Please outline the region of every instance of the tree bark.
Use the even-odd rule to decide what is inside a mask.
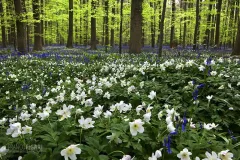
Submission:
[[[4,22],[4,18],[3,17],[4,17],[4,13],[2,1],[0,1],[0,15],[2,18],[1,19],[1,24],[2,38],[2,47],[5,48],[7,47],[6,42],[6,31]]]
[[[112,9],[112,15],[113,13],[112,22],[111,34],[110,43],[113,48],[114,46],[114,36],[115,32],[114,29],[115,19],[114,15],[115,17],[115,4]]]
[[[123,25],[123,0],[119,0],[121,1],[120,10],[120,29],[119,40],[120,38],[119,45],[119,54],[123,53],[122,52],[122,39]]]
[[[232,55],[240,55],[240,22],[239,20],[238,27],[237,35],[233,50]]]
[[[211,28],[210,30],[211,26],[211,17],[212,5],[213,4],[209,4],[209,12],[207,18],[207,28],[205,32],[204,43],[206,46],[208,50],[210,43],[210,38]],[[210,0],[211,3],[212,3],[213,0]]]
[[[41,20],[41,36],[42,46],[44,46],[44,22],[42,18]],[[43,16],[44,13],[44,9],[43,11],[44,5],[44,0],[41,0],[41,13]]]
[[[187,16],[184,16],[184,24],[183,37],[183,47],[185,50],[186,44],[186,38],[187,28],[187,24],[186,19],[187,21]],[[184,2],[184,12],[188,11],[187,10],[187,4],[185,0]]]
[[[109,14],[108,10],[109,8],[109,4],[108,0],[105,0],[105,46],[106,48],[109,44],[109,22],[108,15],[109,17],[108,13]]]
[[[130,35],[130,39],[129,52],[132,53],[141,53],[142,43],[141,45],[142,35],[142,4],[143,0],[132,0],[131,7],[131,20]]]
[[[96,44],[96,20],[95,16],[96,8],[96,2],[93,0],[92,0],[91,5],[91,13],[92,11],[91,16],[91,48],[89,49],[94,50],[96,50],[97,49]]]
[[[84,35],[83,33],[84,39],[84,44],[86,48],[88,44],[88,11],[87,9],[84,13],[84,18],[83,16],[84,22]],[[88,1],[87,0],[83,0],[84,9],[88,4]]]
[[[195,25],[194,38],[193,50],[196,50],[198,47],[197,46],[199,34],[199,20],[200,16],[199,18],[200,8],[200,0],[197,0],[196,3],[196,21]]]
[[[34,25],[34,45],[33,50],[36,51],[41,51],[42,49],[42,45],[41,32],[41,28],[40,13],[40,4],[39,0],[33,0],[33,4],[32,2],[33,7],[33,11]]]
[[[151,45],[153,49],[155,46],[155,16],[156,10],[155,3],[154,2],[150,2],[150,6],[151,6],[153,10],[154,8],[154,15],[151,16],[151,21],[152,19],[151,24]]]
[[[26,36],[26,26],[25,22],[22,22],[23,17],[22,13],[23,15],[23,8],[22,4],[25,3],[24,0],[14,0],[15,12],[17,17],[16,19],[17,35],[17,47],[18,51],[22,54],[27,53],[27,49]]]
[[[173,44],[175,33],[175,17],[176,5],[175,0],[172,0],[172,11],[171,24],[171,28],[170,43],[170,44],[171,49]]]
[[[160,28],[160,32],[159,47],[159,56],[162,56],[162,51],[163,41],[164,23],[165,18],[166,6],[167,0],[164,0],[163,2],[163,6],[161,19]]]
[[[68,38],[66,47],[69,48],[73,48],[73,0],[69,0],[69,21],[68,34]]]
[[[215,45],[218,49],[220,46],[220,26],[221,12],[222,0],[218,0],[217,7],[216,23],[216,28],[215,41]]]

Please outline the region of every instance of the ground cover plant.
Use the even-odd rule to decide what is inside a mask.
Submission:
[[[61,48],[29,55],[1,55],[0,94],[0,159],[24,159],[28,160],[37,159],[43,160],[70,159],[102,160],[113,159],[133,160],[178,159],[219,159],[223,160],[240,159],[239,139],[240,127],[239,111],[240,97],[240,60],[235,58],[223,58],[210,53],[200,53],[190,52],[184,56],[166,54],[167,55],[159,58],[156,54],[144,53],[140,55],[107,53],[95,51],[89,52],[77,49],[66,49]]]

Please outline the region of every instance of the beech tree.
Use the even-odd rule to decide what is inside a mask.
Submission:
[[[238,28],[237,35],[235,43],[232,54],[235,55],[240,55],[240,21],[238,24]]]
[[[196,21],[195,25],[194,38],[193,50],[196,50],[197,48],[198,39],[199,33],[199,19],[200,5],[200,0],[195,0],[197,1],[196,4]]]
[[[4,13],[2,1],[0,1],[0,11],[1,21],[1,25],[2,39],[2,47],[5,48],[7,47],[6,40],[6,33],[4,21]]]
[[[220,20],[221,16],[221,12],[222,0],[218,0],[217,7],[216,23],[216,28],[215,41],[215,45],[218,49],[220,46],[220,24],[221,18]]]
[[[131,5],[131,22],[130,33],[130,37],[129,52],[132,53],[141,53],[142,43],[141,45],[142,35],[142,4],[143,0],[132,0]]]
[[[119,52],[121,55],[122,51],[122,39],[123,25],[123,0],[120,0],[120,4],[121,2],[120,7],[120,29],[119,33],[120,31],[119,36],[119,40],[120,38],[119,45]]]
[[[35,21],[34,22],[34,45],[33,50],[37,51],[41,51],[42,49],[42,45],[41,32],[41,28],[40,13],[40,1],[38,0],[33,0],[33,4],[32,2],[33,8],[33,16]]]
[[[15,11],[16,15],[16,19],[17,35],[17,48],[20,53],[26,53],[27,51],[26,33],[26,26],[25,22],[21,21],[24,19],[23,14],[24,12],[23,7],[23,3],[25,3],[25,1],[23,0],[14,0]]]
[[[164,0],[163,2],[163,6],[161,20],[160,27],[160,31],[159,46],[159,56],[162,56],[162,52],[163,40],[163,36],[164,32],[163,34],[164,26],[165,14],[166,10],[166,6],[167,0]]]
[[[97,46],[96,41],[97,43],[96,36],[96,19],[95,15],[96,9],[96,4],[95,0],[92,0],[91,3],[91,48],[92,50],[96,50],[97,49],[96,44]]]
[[[176,5],[175,0],[172,0],[172,12],[171,23],[171,27],[170,42],[170,47],[172,48],[173,47],[173,43],[175,35],[175,17]]]
[[[69,0],[69,20],[68,35],[67,46],[65,47],[69,48],[73,48],[73,0]]]

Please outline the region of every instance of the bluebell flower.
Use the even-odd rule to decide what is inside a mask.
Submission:
[[[211,64],[212,58],[210,56],[207,60],[207,66],[210,66]]]
[[[177,135],[178,134],[177,129],[176,130],[170,133],[170,135]],[[177,125],[177,127],[178,127],[178,126]]]
[[[45,95],[47,90],[46,89],[44,86],[42,93],[42,97],[43,96]]]
[[[21,86],[23,92],[24,91],[25,91],[29,89],[30,87],[31,86],[27,84],[23,84],[22,88]]]
[[[182,131],[185,132],[186,130],[186,125],[188,122],[187,117],[186,119],[186,114],[185,112],[183,119],[182,127]]]
[[[194,100],[197,100],[198,96],[198,91],[199,93],[198,89],[195,89],[193,93],[192,94]]]
[[[203,129],[202,123],[200,122],[199,121],[200,127],[200,129]]]
[[[236,137],[234,136],[232,131],[228,129],[228,132],[232,140],[237,141]]]
[[[171,136],[168,136],[167,147],[166,145],[168,154],[171,154],[172,153],[171,146]]]
[[[206,84],[200,84],[196,87],[199,89],[203,88],[205,85]]]

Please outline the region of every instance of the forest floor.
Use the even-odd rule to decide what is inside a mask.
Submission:
[[[76,155],[80,159],[98,159],[103,160],[123,158],[124,155],[129,155],[136,160],[155,158],[170,160],[180,159],[185,153],[193,159],[197,157],[202,159],[211,154],[222,160],[227,156],[236,160],[240,159],[239,139],[240,135],[240,121],[239,117],[240,105],[240,60],[230,56],[231,50],[203,50],[196,51],[177,49],[172,50],[165,47],[163,57],[157,56],[157,47],[154,51],[149,47],[145,47],[143,54],[127,54],[127,48],[123,48],[123,54],[117,54],[117,48],[106,53],[104,46],[95,52],[78,46],[71,50],[61,46],[46,47],[44,51],[21,55],[13,53],[11,49],[0,50],[0,155],[6,159],[15,159],[21,155],[25,159],[62,159],[66,156]]]

